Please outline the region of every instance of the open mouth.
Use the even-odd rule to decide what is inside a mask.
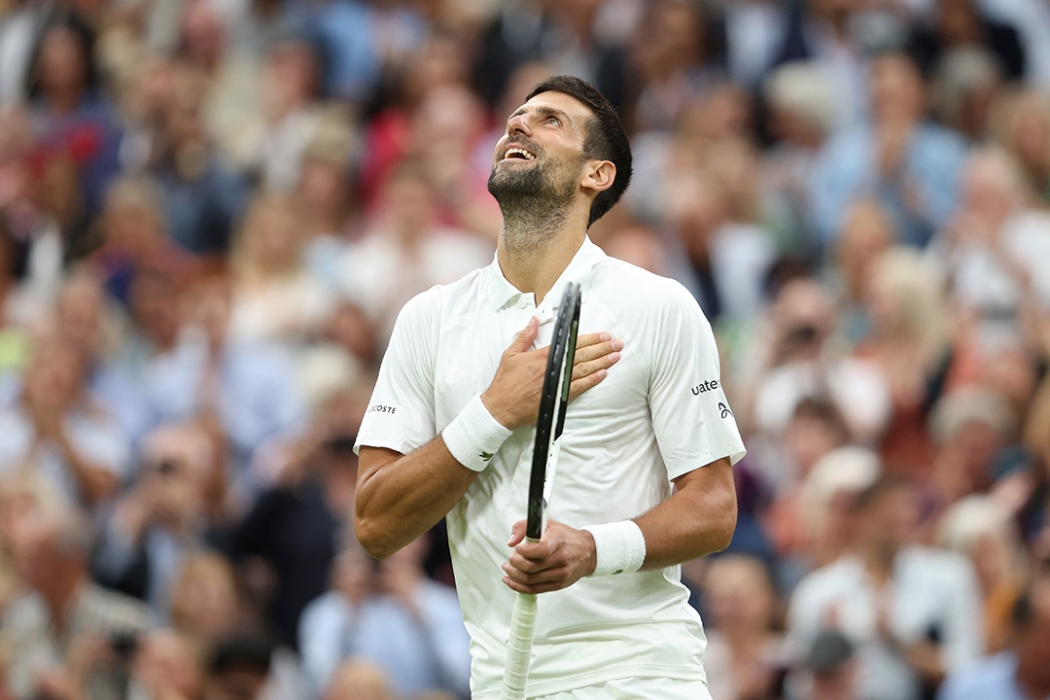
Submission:
[[[506,150],[504,154],[504,160],[512,159],[523,160],[533,160],[537,157],[532,153],[520,147],[513,147]]]

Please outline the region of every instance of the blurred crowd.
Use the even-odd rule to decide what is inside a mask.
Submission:
[[[725,385],[750,451],[736,469],[741,517],[729,551],[682,567],[708,634],[707,667],[714,700],[1018,700],[1050,696],[1050,53],[1050,3],[1034,0],[0,0],[0,700],[456,700],[468,697],[469,655],[442,526],[384,562],[367,557],[349,527],[356,477],[355,436],[396,313],[412,295],[491,262],[501,215],[485,188],[495,141],[530,87],[548,75],[567,72],[590,80],[613,102],[632,136],[637,176],[624,201],[590,231],[605,252],[685,283],[716,328]]]

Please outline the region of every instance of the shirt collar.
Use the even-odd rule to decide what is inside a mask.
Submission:
[[[556,309],[566,284],[571,281],[580,283],[583,301],[587,300],[592,271],[608,257],[602,249],[591,241],[589,237],[585,237],[584,242],[552,287],[543,303]],[[511,302],[519,298],[523,293],[506,279],[499,264],[498,253],[487,270],[488,283],[486,292],[487,302],[493,311],[499,311]]]

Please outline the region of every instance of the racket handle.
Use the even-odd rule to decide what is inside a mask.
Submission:
[[[501,700],[525,700],[526,685],[530,666],[537,606],[536,595],[519,593],[516,599],[511,621],[506,663],[504,671]]]

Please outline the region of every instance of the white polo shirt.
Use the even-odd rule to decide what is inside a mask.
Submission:
[[[673,479],[728,455],[735,463],[745,451],[720,383],[718,355],[711,328],[692,296],[678,283],[608,257],[587,239],[540,306],[506,280],[497,261],[453,284],[435,287],[409,301],[399,315],[357,443],[409,453],[431,441],[493,379],[503,352],[534,315],[541,321],[536,348],[549,344],[559,299],[568,280],[582,284],[581,334],[604,331],[624,342],[621,358],[604,381],[572,402],[568,409],[548,516],[576,528],[637,517],[669,497]],[[528,695],[548,695],[615,679],[653,677],[702,680],[705,639],[698,614],[689,605],[677,566],[658,571],[582,579],[567,589],[540,595]],[[498,697],[515,592],[503,585],[501,565],[512,552],[506,544],[513,523],[525,517],[535,427],[517,428],[446,518],[461,607],[471,639],[473,697],[478,700]]]

